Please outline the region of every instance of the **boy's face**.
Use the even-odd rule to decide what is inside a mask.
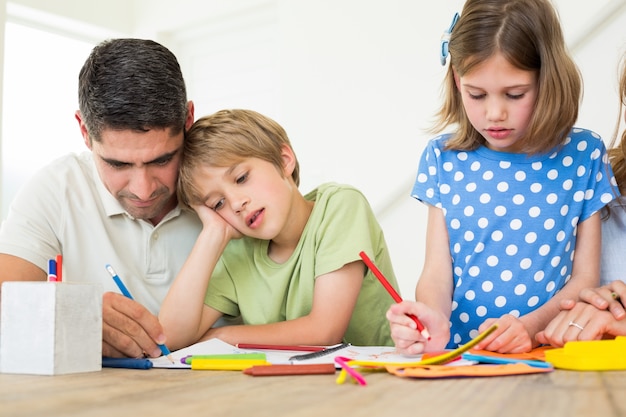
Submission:
[[[282,171],[270,162],[256,158],[247,158],[231,166],[225,167],[204,166],[195,171],[194,180],[206,206],[214,210],[227,222],[244,235],[260,239],[269,240],[275,239],[288,225],[294,198],[297,194],[297,188],[291,176],[295,159],[291,150],[285,147],[283,158],[284,165]]]

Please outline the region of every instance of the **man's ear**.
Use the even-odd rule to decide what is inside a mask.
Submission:
[[[75,113],[75,117],[79,125],[79,128],[82,136],[84,140],[84,142],[88,149],[92,150],[92,145],[88,130],[82,119],[82,115],[78,109]]]
[[[185,123],[185,131],[188,131],[191,127],[194,122],[194,105],[193,101],[189,100],[187,104],[187,117]]]

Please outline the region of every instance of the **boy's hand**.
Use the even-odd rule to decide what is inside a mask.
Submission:
[[[237,239],[243,237],[243,234],[241,233],[227,222],[216,212],[210,208],[204,205],[197,205],[192,207],[198,215],[203,225],[203,229],[209,230],[213,233],[220,233],[227,239]]]

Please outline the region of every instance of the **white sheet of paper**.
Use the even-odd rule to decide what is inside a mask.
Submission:
[[[200,342],[172,353],[172,357],[176,363],[172,364],[165,356],[151,359],[155,368],[172,368],[191,369],[190,365],[182,363],[181,360],[190,355],[208,355],[223,354],[252,353],[257,352],[266,354],[267,361],[274,364],[311,363],[334,363],[334,356],[343,356],[352,359],[381,362],[409,362],[418,361],[421,356],[408,356],[397,353],[394,347],[382,346],[348,346],[342,349],[317,358],[300,361],[295,361],[288,359],[293,356],[303,354],[308,352],[296,351],[253,349],[241,349],[215,338]]]

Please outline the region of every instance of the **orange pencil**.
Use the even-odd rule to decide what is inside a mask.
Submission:
[[[363,260],[368,267],[374,274],[392,297],[396,303],[402,302],[402,299],[395,289],[391,285],[387,280],[382,273],[374,264],[371,260],[365,253],[366,252],[361,251],[359,255]],[[408,316],[416,323],[417,329],[427,340],[431,339],[430,335],[428,331],[419,320],[415,315],[409,314]]]

